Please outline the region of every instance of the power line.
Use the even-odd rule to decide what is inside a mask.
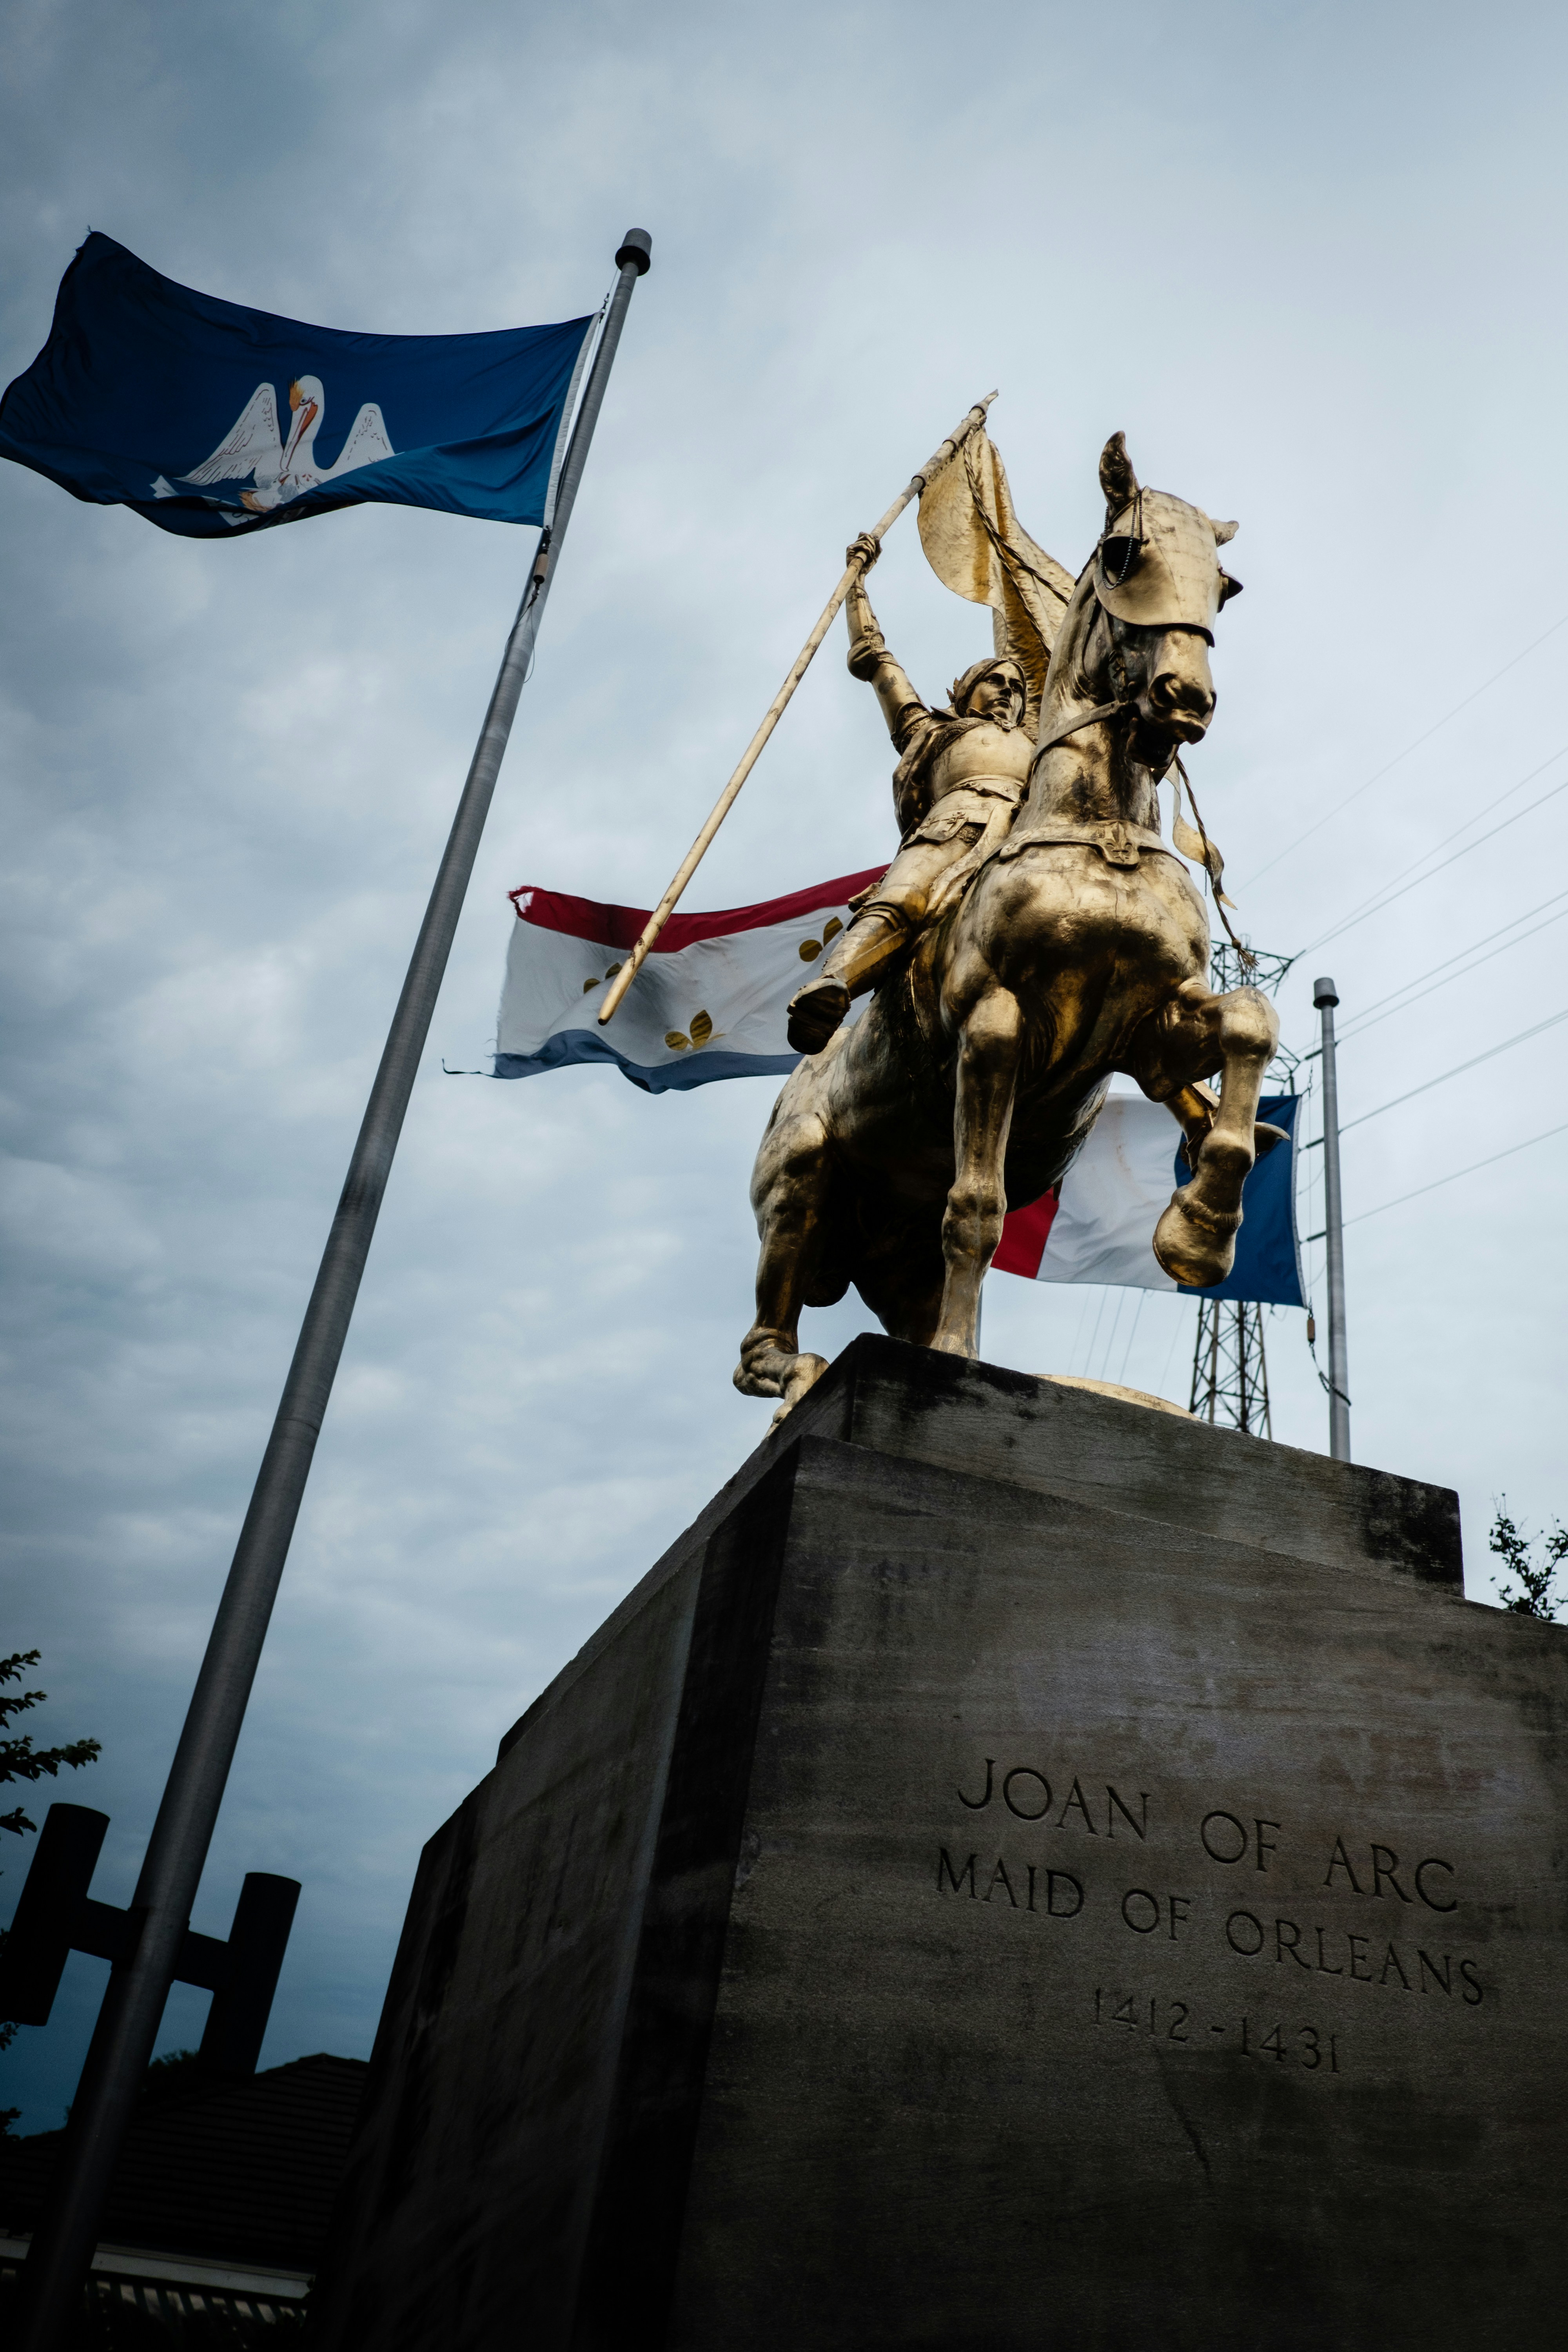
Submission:
[[[1352,1015],[1352,1025],[1339,1039],[1342,1045],[1355,1041],[1368,1029],[1468,972],[1567,917],[1568,907],[1559,907],[1558,912],[1511,940],[1503,940],[1501,946],[1490,947],[1489,943],[1568,896],[1567,891],[1559,893],[1452,956],[1369,1007],[1364,1014]],[[1314,1048],[1299,1058],[1304,1066],[1320,1058],[1321,1048]],[[1430,987],[1420,988],[1421,981],[1431,981]],[[1489,947],[1489,952],[1483,955],[1476,951]]]
[[[1392,887],[1402,882],[1406,876],[1415,876],[1417,880],[1430,879],[1430,875],[1419,875],[1417,869],[1424,866],[1440,851],[1547,769],[1568,750],[1568,745],[1563,745],[1497,797],[1475,815],[1464,821],[1431,848],[1397,872],[1386,885],[1381,886],[1360,903],[1343,921],[1332,927],[1308,949],[1300,952],[1311,952],[1313,948],[1336,936],[1340,930],[1347,929],[1365,912],[1378,911],[1383,904],[1391,903],[1393,898],[1404,894]],[[1563,788],[1561,784],[1503,823],[1509,825],[1543,803]],[[1455,855],[1460,857],[1492,835],[1489,834],[1466,845]],[[1417,887],[1415,880],[1406,887]],[[1443,869],[1433,866],[1431,873]],[[1494,832],[1504,828],[1493,827]]]
[[[1171,1339],[1161,1373],[1158,1387],[1152,1392],[1158,1395],[1164,1396],[1172,1363],[1182,1328],[1181,1322],[1173,1318]]]
[[[1561,628],[1568,618],[1566,614],[1532,643],[1517,655],[1387,762],[1267,863],[1248,876],[1237,887],[1247,887],[1309,839],[1413,752]]]
[[[1344,1221],[1347,1225],[1373,1217],[1489,1166],[1542,1141],[1568,1131],[1568,1121],[1492,1155],[1487,1159],[1445,1176],[1405,1194]],[[1310,1242],[1323,1238],[1319,1234],[1309,1237]]]
[[[1094,1303],[1092,1291],[1086,1286],[1080,1304],[1079,1316],[1071,1344],[1066,1354],[1066,1361],[1070,1370],[1077,1364],[1079,1345],[1090,1307]]]
[[[1089,1376],[1105,1307],[1109,1295],[1108,1287],[1102,1286],[1088,1348],[1083,1360],[1083,1376]]]
[[[1389,888],[1384,896],[1374,894],[1373,899],[1363,902],[1361,908],[1321,935],[1298,953],[1302,954],[1311,953],[1371,915],[1384,911],[1392,903],[1470,852],[1537,809],[1568,787],[1568,778],[1564,778],[1560,783],[1519,812],[1469,843],[1425,874],[1418,874],[1400,888]],[[1485,815],[1547,768],[1568,749],[1566,743],[1489,805],[1489,809],[1480,813]],[[1418,866],[1462,832],[1478,820],[1472,817],[1414,864]],[[1404,872],[1409,875],[1414,868],[1406,867]]]
[[[1121,1318],[1129,1293],[1126,1287],[1120,1287],[1117,1292],[1116,1305],[1102,1359],[1096,1377],[1104,1380],[1109,1378],[1110,1362],[1114,1352]]]
[[[1515,1036],[1493,1045],[1464,1063],[1343,1124],[1339,1130],[1342,1136],[1355,1128],[1475,1067],[1518,1045],[1532,1038],[1568,1019],[1568,1007]],[[1304,1150],[1320,1148],[1322,1139],[1319,1137],[1305,1146]]]
[[[1566,889],[1527,911],[1422,973],[1354,1016],[1339,1041],[1342,1045],[1351,1043],[1366,1029],[1418,1001],[1480,965],[1568,916],[1568,908],[1558,903],[1568,897]],[[1514,939],[1507,940],[1502,936],[1552,906],[1559,906],[1559,912]],[[1493,940],[1502,940],[1502,945],[1491,947]],[[1488,954],[1478,953],[1480,949],[1490,949]],[[1427,988],[1421,985],[1424,982],[1432,982]]]
[[[1149,1294],[1141,1287],[1138,1292],[1134,1315],[1122,1356],[1119,1378],[1121,1383],[1125,1383],[1131,1355],[1144,1302]]]

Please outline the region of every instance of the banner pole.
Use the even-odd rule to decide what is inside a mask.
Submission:
[[[601,1027],[612,1019],[751,772],[843,604],[866,568],[866,557],[853,553],[843,574],[719,799],[606,993],[596,1016]],[[994,391],[976,403],[908,484],[867,536],[879,546],[884,536],[931,478],[984,421],[986,412],[998,394]]]
[[[1350,1462],[1351,1453],[1346,1310],[1334,1010],[1340,1001],[1332,978],[1319,978],[1314,984],[1314,1007],[1320,1010],[1322,1072],[1325,1229],[1329,1315],[1330,1454],[1333,1460]]]
[[[133,1956],[115,1967],[106,1991],[44,2211],[22,2272],[17,2352],[59,2352],[79,2308],[116,2164],[140,2095],[198,1886],[393,1160],[496,782],[636,281],[650,266],[650,236],[628,230],[616,257],[619,271],[555,496],[512,628],[381,1059],[130,1909],[139,1925]]]

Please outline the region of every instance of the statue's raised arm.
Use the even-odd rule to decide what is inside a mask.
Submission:
[[[866,590],[864,571],[848,594],[845,607],[850,642],[847,664],[852,677],[873,685],[893,742],[901,754],[910,749],[914,730],[931,720],[931,714],[896,657],[889,651]],[[865,554],[869,542],[861,537],[847,551],[847,559]]]

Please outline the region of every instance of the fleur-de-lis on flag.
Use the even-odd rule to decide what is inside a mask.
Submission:
[[[679,1031],[666,1032],[665,1044],[675,1051],[700,1050],[715,1034],[713,1024],[706,1010],[697,1013],[691,1019],[689,1035]]]
[[[823,951],[835,936],[845,928],[840,919],[835,917],[830,919],[824,929],[821,940],[809,939],[799,944],[798,954],[803,962],[813,962]]]

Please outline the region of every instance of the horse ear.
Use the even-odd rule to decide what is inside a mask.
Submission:
[[[1112,518],[1138,495],[1140,486],[1126,449],[1124,434],[1119,430],[1107,442],[1100,458],[1099,478],[1107,501],[1109,514]]]
[[[1239,527],[1236,520],[1227,521],[1212,521],[1212,527],[1216,545],[1225,545],[1234,538]]]

